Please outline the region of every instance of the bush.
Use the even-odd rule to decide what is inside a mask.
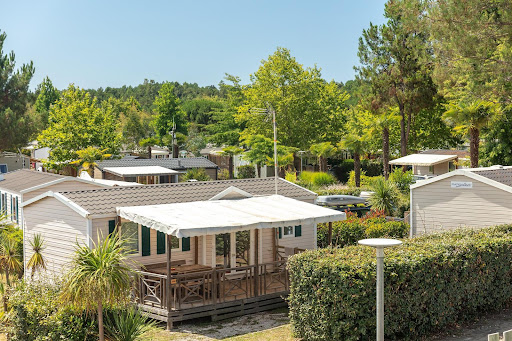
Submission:
[[[230,179],[229,174],[229,170],[225,169],[221,169],[218,174],[217,178],[219,179],[217,180],[226,180]]]
[[[364,159],[361,162],[361,169],[364,170],[367,175],[368,176],[372,177],[379,176],[383,175],[383,165],[382,161],[378,160],[374,160]]]
[[[181,181],[195,180],[200,181],[208,181],[212,180],[204,168],[194,168],[190,169],[185,173],[181,179]]]
[[[252,165],[243,165],[238,167],[238,171],[237,176],[239,179],[251,178],[255,178],[256,176],[255,167]]]
[[[399,191],[403,193],[409,193],[410,190],[410,186],[414,181],[412,170],[410,171],[403,172],[401,168],[395,168],[391,173],[389,177],[389,181],[393,182]]]
[[[399,199],[399,192],[396,187],[395,184],[390,181],[386,180],[382,177],[378,177],[373,183],[372,188],[373,194],[369,197],[369,202],[373,209],[377,210],[382,211],[387,215],[392,215],[396,210],[398,205]]]
[[[299,174],[298,181],[300,185],[308,188],[317,187],[328,185],[336,183],[336,180],[334,176],[328,173],[322,172],[316,172],[304,171]]]
[[[157,324],[153,321],[150,321],[148,317],[140,313],[133,305],[125,309],[114,311],[106,316],[105,327],[107,333],[112,341],[133,341],[140,340],[142,335],[154,328]]]
[[[341,160],[341,161],[338,165],[331,167],[331,171],[334,175],[340,182],[345,183],[347,182],[349,178],[349,174],[354,168],[354,160],[352,159],[344,159],[346,160]]]
[[[12,309],[12,314],[9,318],[10,322],[9,329],[12,341],[74,340],[78,341],[91,340],[97,340],[97,325],[93,318],[80,311],[68,306],[61,306],[58,300],[60,289],[59,284],[50,284],[41,282],[23,283],[17,285],[9,297],[9,304]]]
[[[423,336],[443,329],[448,325],[468,320],[488,310],[498,309],[509,303],[512,296],[512,272],[509,267],[512,262],[512,225],[476,230],[459,230],[405,240],[404,245],[386,250],[385,267],[385,339],[404,339],[415,340]],[[375,252],[372,248],[363,246],[351,246],[339,249],[329,248],[305,252],[291,257],[287,263],[290,274],[290,293],[289,297],[290,315],[293,331],[296,337],[311,340],[375,340],[375,305],[376,265]]]
[[[382,177],[383,176],[377,176],[373,177],[367,176],[365,171],[361,171],[360,180],[360,186],[364,188],[368,188],[371,187],[376,180]],[[355,172],[351,171],[349,175],[349,179],[347,183],[347,185],[351,187],[355,187]]]
[[[297,173],[295,172],[286,172],[285,176],[285,180],[289,181],[293,183],[296,183],[297,181]]]
[[[387,221],[383,212],[368,212],[363,218],[357,218],[356,214],[348,211],[346,220],[333,223],[332,232],[332,242],[333,246],[342,247],[357,244],[357,240],[368,238],[379,238],[383,237],[394,238],[403,238],[407,236],[409,232],[409,226],[405,222],[399,221]],[[328,246],[328,224],[318,224],[317,229],[317,246],[320,248]]]
[[[319,188],[315,191],[319,196],[322,195],[348,195],[359,196],[361,192],[361,188],[352,187],[348,187],[344,185],[340,184],[332,184],[327,186],[323,186]]]

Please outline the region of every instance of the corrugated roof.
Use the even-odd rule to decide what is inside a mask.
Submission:
[[[412,154],[390,161],[389,164],[394,165],[404,165],[425,166],[430,166],[441,163],[457,159],[457,155],[448,155],[426,154]]]
[[[196,168],[217,168],[217,165],[204,157],[197,157],[193,158],[174,158],[152,159],[119,159],[98,161],[97,166],[101,171],[106,167],[129,167],[152,166],[160,166],[165,168],[179,170],[179,169]]]
[[[40,172],[33,170],[23,169],[12,171],[13,172],[4,173],[4,180],[0,181],[0,189],[4,189],[9,191],[18,193],[23,190],[48,183],[66,177],[61,175],[50,173]]]
[[[187,182],[170,184],[129,187],[120,187],[108,189],[67,192],[60,193],[93,215],[108,214],[116,214],[116,207],[125,206],[135,206],[165,204],[207,200],[226,189],[233,186],[254,195],[270,195],[275,193],[274,184],[274,178],[265,178],[261,179],[243,179],[219,181],[195,182]],[[278,193],[289,198],[300,199],[315,199],[315,193],[280,178],[278,184]]]
[[[483,168],[482,170],[476,169],[471,169],[471,171],[477,174],[498,182],[508,186],[512,187],[512,167],[508,167],[506,168]]]

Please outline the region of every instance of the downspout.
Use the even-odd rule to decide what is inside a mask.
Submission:
[[[89,248],[92,248],[92,220],[91,218],[87,218],[87,243],[86,243]]]
[[[410,188],[410,210],[409,217],[410,229],[410,233],[409,238],[412,238],[413,236],[413,200],[413,196],[412,194],[413,190],[414,189]]]

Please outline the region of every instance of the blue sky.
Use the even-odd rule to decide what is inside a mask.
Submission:
[[[146,78],[161,81],[195,82],[201,85],[217,85],[226,73],[240,76],[244,82],[249,82],[249,75],[257,70],[261,61],[274,52],[277,46],[287,47],[303,66],[319,65],[326,80],[346,81],[354,77],[353,66],[358,63],[357,52],[358,38],[370,22],[383,23],[384,0],[296,1],[192,0],[180,1],[96,1],[5,1],[0,12],[0,29],[8,34],[3,52],[14,50],[18,64],[32,60],[37,68],[32,83],[32,89],[47,75],[60,90],[70,83],[86,88],[129,85],[137,85]]]

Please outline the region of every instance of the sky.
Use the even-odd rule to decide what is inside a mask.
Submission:
[[[15,50],[17,65],[33,60],[36,71],[31,84],[33,90],[47,75],[58,89],[64,89],[71,83],[83,88],[115,87],[140,84],[146,79],[197,83],[202,86],[218,84],[227,73],[241,77],[243,83],[249,83],[249,75],[257,70],[262,60],[266,59],[279,47],[288,48],[296,59],[306,67],[316,65],[321,68],[324,79],[344,82],[354,78],[353,66],[358,63],[357,50],[359,37],[369,23],[380,24],[385,22],[383,15],[385,0],[308,0],[264,0],[256,1],[242,0],[130,1],[105,0],[71,1],[10,1],[0,0],[0,30],[7,33],[4,52]]]

